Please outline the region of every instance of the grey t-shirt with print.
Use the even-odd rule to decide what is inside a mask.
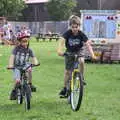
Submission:
[[[15,57],[14,64],[15,67],[19,66],[23,66],[24,65],[28,62],[29,62],[30,57],[34,57],[34,55],[33,51],[29,48],[25,48],[19,45],[20,46],[15,47],[12,52],[12,53]]]

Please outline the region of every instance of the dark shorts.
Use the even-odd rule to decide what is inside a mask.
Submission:
[[[68,70],[72,70],[74,65],[74,57],[70,56],[65,56],[65,69]],[[84,57],[84,49],[79,49],[81,50],[76,53],[75,51],[75,54],[77,54],[81,56],[82,57]]]

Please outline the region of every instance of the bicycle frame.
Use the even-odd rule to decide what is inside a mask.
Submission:
[[[23,97],[25,94],[25,89],[24,91],[25,87],[24,89],[25,85],[29,84],[28,83],[28,79],[27,81],[28,77],[26,74],[28,72],[25,70],[20,70],[21,74],[20,84]]]

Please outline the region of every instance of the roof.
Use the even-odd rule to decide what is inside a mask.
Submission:
[[[26,5],[27,4],[38,3],[44,3],[50,1],[48,0],[25,0]]]

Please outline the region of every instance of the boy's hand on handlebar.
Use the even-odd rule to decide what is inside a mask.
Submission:
[[[94,55],[92,57],[92,60],[96,60],[95,61],[99,59]]]

